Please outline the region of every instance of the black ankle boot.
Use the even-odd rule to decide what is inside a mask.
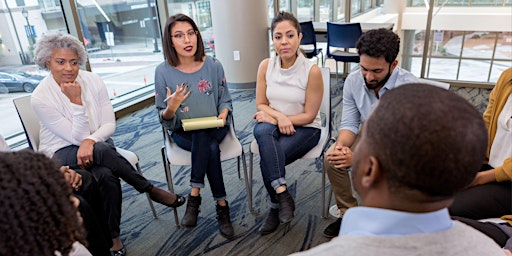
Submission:
[[[279,218],[279,209],[275,208],[271,208],[263,224],[260,228],[259,231],[260,235],[266,235],[271,233],[275,231],[278,227],[280,223]]]
[[[234,230],[230,220],[230,214],[228,202],[226,200],[226,206],[221,206],[218,204],[216,205],[217,219],[219,227],[220,234],[226,238],[232,238],[234,235]]]
[[[197,224],[197,218],[200,211],[201,197],[199,196],[193,196],[189,195],[189,198],[187,202],[186,211],[181,222],[181,225],[185,227],[195,227]]]
[[[285,191],[279,194],[277,194],[277,197],[279,201],[279,219],[281,223],[287,223],[291,221],[294,217],[294,212],[295,206],[294,201],[291,195],[288,191],[289,190],[285,190]]]

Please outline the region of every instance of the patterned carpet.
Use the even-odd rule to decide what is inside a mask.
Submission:
[[[201,193],[203,200],[197,228],[179,228],[175,226],[174,217],[171,209],[155,203],[158,218],[154,219],[145,196],[140,194],[127,184],[123,182],[123,208],[121,224],[121,236],[129,255],[285,255],[310,248],[330,240],[322,236],[323,229],[335,219],[322,219],[321,214],[321,165],[319,160],[299,160],[287,166],[287,179],[290,191],[296,202],[296,216],[289,226],[281,225],[277,231],[267,236],[260,236],[257,232],[269,208],[267,194],[263,186],[259,166],[259,158],[255,156],[253,184],[253,206],[256,212],[253,214],[249,212],[244,181],[238,178],[236,158],[222,163],[227,193],[227,199],[230,203],[231,217],[235,231],[235,237],[228,240],[219,235],[215,214],[215,206],[208,183]],[[167,188],[162,159],[160,151],[163,144],[162,130],[157,117],[156,110],[151,106],[135,112],[118,120],[117,129],[114,138],[117,146],[134,151],[139,157],[144,176],[158,187]],[[251,117],[255,112],[255,90],[235,90],[231,92],[233,100],[235,127],[247,157],[247,165],[249,158],[248,147],[253,138],[252,133],[254,122]],[[189,181],[191,169],[187,166],[172,166],[174,190],[183,196],[190,192]],[[482,112],[485,108],[490,90],[463,88],[456,88],[452,90],[469,100]],[[332,81],[332,118],[335,130],[340,121],[342,102],[342,86]],[[180,220],[184,213],[185,206],[178,208]]]

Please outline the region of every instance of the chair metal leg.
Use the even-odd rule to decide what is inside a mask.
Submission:
[[[322,216],[323,218],[327,218],[328,206],[328,202],[327,204],[325,200],[326,198],[325,192],[326,194],[326,171],[324,166],[322,164]],[[329,200],[330,202],[330,199]]]
[[[252,205],[253,187],[252,189],[253,183],[253,154],[254,153],[250,152],[250,160],[249,167],[248,182],[248,187],[249,185],[248,192],[248,199],[251,212],[252,210]]]
[[[150,197],[148,192],[144,193],[146,194],[148,201],[154,217],[156,219],[158,218],[157,215],[156,211],[154,207],[153,202]],[[134,165],[136,165],[137,172],[142,176],[143,176],[139,163],[138,162]]]
[[[162,158],[165,172],[168,186],[168,188],[171,193],[175,193],[174,191],[172,175],[169,161],[168,161],[166,156],[165,147],[162,147],[161,150]],[[177,210],[175,207],[173,210],[174,213],[175,223],[177,227],[180,227],[178,215]]]
[[[338,61],[334,61],[336,62],[336,85],[338,85]]]
[[[240,156],[238,156],[237,159],[237,166],[238,176],[239,180],[241,180],[240,165]]]
[[[249,175],[247,171],[247,166],[245,154],[246,153],[242,152],[242,161],[244,172],[244,176],[247,193],[248,206],[250,213],[254,213],[254,211],[252,205],[252,177],[250,180],[249,177],[253,175]]]

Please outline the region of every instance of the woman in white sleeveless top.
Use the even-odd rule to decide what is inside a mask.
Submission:
[[[259,146],[260,158],[260,166],[264,183],[271,200],[271,209],[263,225],[259,230],[261,235],[269,234],[275,231],[280,223],[288,223],[293,219],[295,206],[292,196],[287,189],[285,177],[286,171],[284,166],[300,158],[315,146],[319,142],[321,122],[319,113],[323,92],[323,83],[320,68],[304,57],[299,48],[302,36],[298,20],[291,13],[279,12],[272,21],[271,30],[276,56],[263,60],[259,66],[256,89],[256,105],[258,112],[253,116],[257,123],[254,129],[254,136]]]

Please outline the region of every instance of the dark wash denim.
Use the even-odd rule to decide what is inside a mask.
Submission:
[[[254,128],[254,136],[258,144],[260,156],[260,167],[264,183],[272,203],[277,204],[278,202],[275,189],[282,185],[286,184],[285,176],[286,174],[285,166],[300,158],[317,145],[320,138],[321,130],[317,128],[309,127],[295,127],[296,132],[292,135],[284,135],[279,132],[278,126],[268,123],[257,123]]]
[[[229,131],[229,126],[223,126],[225,127],[217,128],[205,129],[190,131],[183,131],[182,129],[172,132],[171,136],[175,143],[181,148],[191,152],[191,186],[197,188],[204,188],[204,180],[205,176],[208,178],[214,199],[217,200],[225,200],[226,196],[226,192],[224,184],[220,156],[220,149],[219,145]]]

